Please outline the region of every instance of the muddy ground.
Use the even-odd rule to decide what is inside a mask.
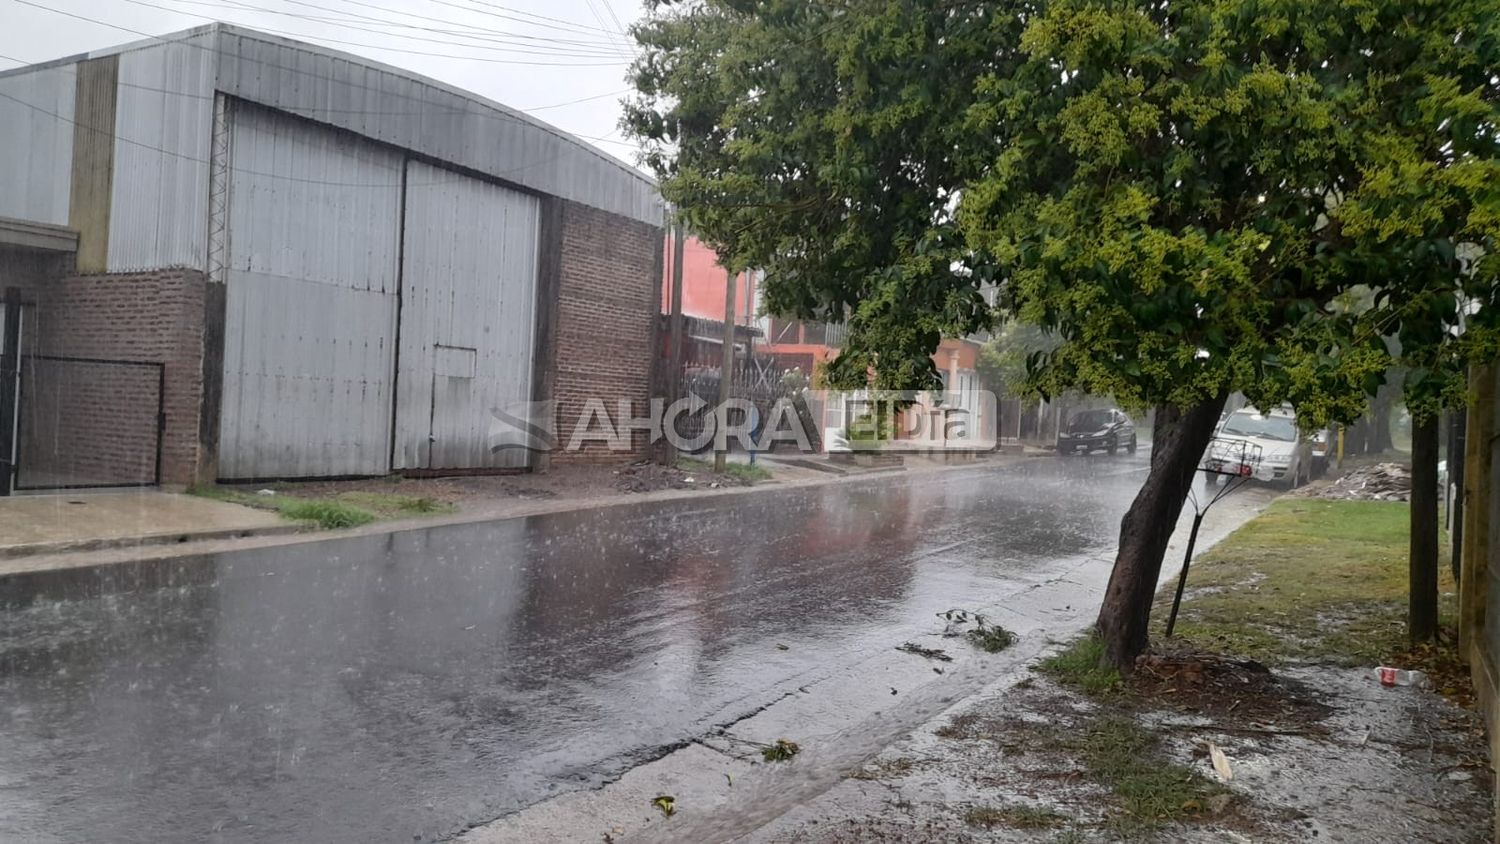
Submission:
[[[1431,692],[1409,687],[1384,688],[1364,669],[1304,667],[1274,672],[1253,663],[1213,658],[1205,664],[1170,657],[1143,665],[1130,689],[1091,699],[1037,673],[1003,693],[963,706],[937,727],[917,733],[873,759],[823,796],[754,835],[756,841],[873,842],[1076,842],[1146,840],[1182,842],[1477,842],[1491,840],[1491,784],[1483,734],[1476,716]],[[1222,752],[1228,779],[1215,770],[1210,746]]]

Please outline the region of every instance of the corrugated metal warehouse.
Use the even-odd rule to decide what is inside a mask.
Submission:
[[[374,475],[407,472],[544,468],[546,460],[593,458],[492,447],[493,410],[525,401],[556,401],[564,440],[585,399],[648,399],[660,270],[663,208],[651,180],[564,132],[477,96],[369,60],[249,30],[220,24],[0,74],[0,288],[18,288],[21,386],[13,459],[18,487]]]

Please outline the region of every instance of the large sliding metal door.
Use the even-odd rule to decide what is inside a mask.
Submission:
[[[231,120],[224,384],[218,473],[224,478],[374,475],[390,471],[403,156],[387,148],[265,109],[237,102]]]
[[[522,468],[529,464],[523,449],[490,449],[489,436],[494,411],[531,399],[539,230],[539,202],[535,197],[416,161],[408,162],[404,240],[396,430],[395,469]]]

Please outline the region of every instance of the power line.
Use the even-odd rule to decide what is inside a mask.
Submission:
[[[526,23],[536,26],[545,26],[514,16],[519,15],[576,28],[610,34],[608,28],[593,27],[580,22],[574,22],[522,10],[483,0],[469,0],[473,5],[502,10],[504,13],[486,11],[441,0],[430,0],[430,2],[463,10],[476,12],[516,22]]]
[[[401,53],[502,64],[563,67],[594,67],[615,66],[627,63],[622,61],[593,63],[559,63],[501,59],[486,57],[459,56],[352,42],[318,36],[311,36],[275,29],[240,25],[248,28],[304,40],[319,40],[333,43]],[[148,33],[87,16],[59,9],[29,0],[10,0],[13,2],[83,21],[151,38],[160,38]],[[125,0],[130,2],[174,13],[216,22],[214,18],[180,11],[147,3],[142,0]]]
[[[304,110],[322,113],[374,116],[419,116],[430,113],[434,108],[429,104],[426,111],[399,112],[374,109],[345,109],[321,107],[308,107]],[[633,89],[621,89],[616,91],[592,95],[546,105],[527,107],[512,107],[517,111],[528,114],[534,111],[548,110],[627,94]],[[214,95],[147,85],[118,80],[117,84],[123,87],[193,99],[212,100]],[[510,121],[532,126],[536,124],[520,120],[508,114],[493,111],[471,112],[466,109],[443,108],[448,113],[471,113],[488,118]],[[417,99],[408,96],[368,86],[358,86],[351,83],[351,87],[356,87],[373,92],[405,99]],[[0,53],[0,58],[15,63],[19,68],[39,63]],[[288,66],[248,59],[278,69],[296,72],[303,72]],[[593,139],[589,136],[571,132],[565,132],[574,137]],[[295,110],[296,106],[277,106],[286,110]],[[177,43],[186,46],[185,42],[171,42],[165,41],[161,43]]]
[[[393,112],[377,110],[320,108],[308,107],[305,111],[316,113],[342,113],[378,116],[415,116],[429,113],[433,110],[431,104],[425,99],[349,80],[338,83],[351,88],[368,91],[381,96],[410,100],[423,106],[425,110],[418,112]],[[13,1],[147,38],[159,44],[175,44],[213,54],[212,48],[184,39],[168,39],[128,27],[51,8],[26,0]],[[451,113],[471,113],[490,119],[509,121],[551,133],[565,140],[597,140],[607,143],[624,143],[565,132],[539,122],[534,123],[493,107],[477,112],[470,112],[466,109],[445,109]],[[249,57],[241,57],[247,61],[251,61],[264,66],[304,76],[326,83],[330,78],[308,70]],[[124,82],[119,82],[123,86],[189,98],[210,99],[213,96]],[[621,166],[623,162],[581,143],[582,148],[592,152],[614,166]],[[282,109],[296,114],[296,107]]]
[[[131,146],[142,148],[159,154],[197,164],[212,166],[212,162],[206,159],[130,139],[91,124],[84,123],[0,91],[0,98],[12,101],[62,122],[87,131],[109,136],[113,139]],[[297,183],[337,187],[366,188],[395,188],[401,185],[400,181],[388,183],[364,183],[311,179],[238,167],[228,162],[229,169],[242,174]],[[554,162],[561,157],[561,153],[541,161],[489,175],[496,176],[507,176]],[[420,186],[452,184],[471,177],[455,173],[456,178],[424,183],[408,183]]]
[[[523,15],[540,19],[534,20],[511,16],[502,18],[498,15],[479,9],[431,0],[439,5],[446,5],[469,13],[486,14],[515,23],[533,27],[587,37],[597,41],[602,40],[591,33],[599,33],[607,37],[609,33],[583,23],[545,16],[492,4],[481,4],[508,11],[516,15]],[[411,17],[426,21],[438,21],[428,15],[397,9],[392,9],[362,0],[338,0],[347,4]],[[441,22],[482,31],[490,31],[472,24],[445,20]],[[520,33],[511,33],[506,30],[506,34],[522,37]],[[287,2],[297,2],[297,0],[287,0]]]
[[[603,16],[600,13],[594,0],[585,0],[586,4],[597,21],[600,23],[601,27],[608,28]],[[617,29],[610,32],[610,37],[624,44],[623,33]],[[618,21],[616,18],[616,24],[618,28]],[[611,16],[613,15],[611,9]]]
[[[257,27],[225,19],[224,22],[254,28],[259,28],[267,32],[300,39],[316,40],[348,46],[414,55],[502,64],[561,67],[605,67],[629,63],[625,61],[591,62],[547,62],[504,59],[476,56],[468,56],[409,49],[357,42],[322,36],[311,35],[265,27]],[[122,0],[127,3],[218,23],[220,18],[175,9],[142,0]],[[21,3],[55,10],[27,0],[13,0]],[[476,49],[474,45],[464,45]]]
[[[347,13],[301,0],[284,0],[284,2],[346,16],[342,17],[327,17],[280,10],[235,0],[170,0],[170,2],[200,6],[237,8],[242,10],[282,16],[317,23],[340,26],[357,31],[389,36],[393,33],[347,23],[351,20],[365,21],[378,26],[402,28],[492,43],[473,44],[449,39],[429,38],[413,35],[399,36],[408,39],[459,47],[513,52],[532,55],[556,55],[556,51],[534,52],[524,48],[552,44],[565,46],[576,55],[588,55],[592,57],[622,57],[619,46],[612,42],[596,40],[586,41],[538,36],[515,35],[477,28],[472,34],[461,30],[448,30],[394,21],[356,13]],[[516,48],[499,47],[494,44],[517,44]],[[173,11],[178,14],[192,14],[191,12]]]
[[[625,28],[613,9],[611,0],[600,0],[613,24],[615,29],[623,36],[625,33]]]
[[[380,117],[417,117],[431,114],[436,111],[452,114],[468,114],[489,119],[503,120],[534,128],[545,128],[502,112],[486,111],[478,112],[460,108],[442,108],[430,107],[425,111],[393,111],[373,109],[345,109],[316,106],[303,107],[282,104],[274,107],[308,119],[315,119],[318,114],[341,114]],[[128,88],[190,99],[213,100],[215,94],[202,94],[117,80],[117,85]],[[528,109],[517,109],[525,112],[562,107],[623,94],[627,90],[621,90]],[[635,144],[606,137],[594,136],[562,130],[567,137],[597,142],[618,144],[637,148]],[[0,53],[0,58],[14,62],[23,67],[34,63]],[[386,93],[375,89],[362,86],[379,93]],[[279,65],[271,65],[285,69],[292,69]],[[308,114],[297,114],[301,110]]]
[[[552,109],[605,98],[618,96],[629,93],[633,90],[628,88],[606,93],[583,97],[576,99],[559,103],[543,106],[539,106],[521,109],[523,111],[528,112]]]

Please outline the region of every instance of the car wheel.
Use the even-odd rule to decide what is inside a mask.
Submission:
[[[1138,446],[1137,436],[1133,434],[1127,447],[1127,453],[1131,455],[1136,454]]]
[[[1117,440],[1111,440],[1107,446],[1107,453],[1112,456],[1116,454],[1118,449],[1118,444]]]

